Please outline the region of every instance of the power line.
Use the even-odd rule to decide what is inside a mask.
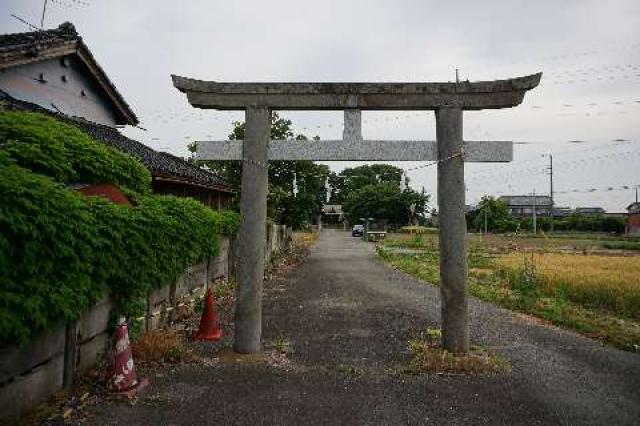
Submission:
[[[558,191],[554,191],[554,194],[578,194],[582,193],[584,194],[591,193],[612,192],[617,191],[630,190],[634,188],[640,187],[640,184],[626,184],[622,185],[618,185],[602,187],[585,187],[565,189]],[[505,192],[503,191],[492,191],[492,194],[497,195],[512,195],[513,193],[518,191]]]
[[[530,63],[535,64],[539,64],[542,62],[557,62],[573,60],[581,58],[603,54],[607,54],[613,51],[620,50],[635,50],[640,48],[640,43],[634,43],[624,46],[616,45],[615,47],[609,48],[593,49],[580,52],[576,52],[566,53],[534,59],[529,58],[513,61],[509,65],[516,65]]]
[[[36,31],[40,31],[41,29],[38,27],[30,23],[24,19],[14,14],[10,14],[10,16],[16,19],[25,24],[32,29]]]

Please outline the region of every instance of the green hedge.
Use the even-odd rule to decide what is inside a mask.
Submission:
[[[625,220],[621,217],[612,217],[603,215],[585,216],[572,215],[567,217],[553,219],[554,231],[597,232],[605,232],[610,233],[623,234],[625,229]],[[530,217],[524,218],[508,217],[490,221],[489,231],[494,232],[513,232],[518,230],[526,232],[532,230],[533,226],[533,219]],[[551,228],[551,222],[549,218],[545,216],[539,216],[536,220],[536,226],[538,230],[548,232]],[[478,216],[479,220],[468,217],[468,229],[477,232],[482,232],[483,229],[481,216]]]
[[[33,158],[20,152],[13,142],[0,139],[0,341],[8,342],[29,340],[44,330],[78,316],[109,291],[116,304],[116,314],[135,316],[144,313],[147,293],[151,290],[171,283],[190,265],[218,253],[217,235],[236,233],[240,219],[236,213],[214,211],[193,199],[168,196],[136,195],[136,207],[117,205],[98,197],[85,197],[67,188],[64,183],[55,181],[65,176],[98,177],[98,173],[91,174],[88,170],[100,170],[89,165],[77,166],[73,161],[58,168],[55,162],[39,161],[44,143],[36,142],[35,137],[27,146],[40,146]],[[103,155],[96,141],[88,139],[81,142],[87,145],[85,161],[99,164]],[[133,175],[116,170],[113,176],[102,168],[103,177],[94,182],[107,182]],[[126,164],[130,158],[111,150],[113,164]],[[137,188],[147,192],[143,185],[125,179],[128,188]],[[67,125],[55,122],[46,124],[58,131]],[[35,125],[25,132],[36,136],[39,131]],[[0,121],[7,122],[5,117],[16,113],[0,113]],[[65,140],[61,140],[61,152],[69,150]],[[42,173],[34,173],[23,165],[30,165]],[[15,140],[25,140],[13,129]],[[31,124],[32,114],[23,113]]]
[[[554,231],[586,232],[602,232],[623,234],[625,227],[625,221],[623,217],[613,217],[602,215],[584,216],[573,215],[561,218],[553,218]],[[531,230],[533,226],[533,219],[529,217],[530,218],[513,219],[509,230],[515,230],[519,224],[520,229],[526,231]],[[548,217],[542,216],[536,219],[537,230],[550,231],[551,227],[551,222]]]

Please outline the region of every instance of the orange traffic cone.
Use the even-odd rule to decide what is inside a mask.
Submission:
[[[136,374],[129,341],[127,324],[125,318],[121,317],[118,325],[117,325],[114,337],[114,347],[112,353],[111,365],[109,369],[108,388],[113,392],[126,394],[127,396],[132,397],[149,384],[147,379],[138,380]]]
[[[205,298],[205,302],[204,311],[201,318],[198,332],[193,335],[193,340],[197,340],[218,341],[222,336],[222,331],[219,326],[217,317],[215,297],[211,288],[209,288]]]

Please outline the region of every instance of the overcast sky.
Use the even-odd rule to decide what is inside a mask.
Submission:
[[[640,0],[520,1],[312,1],[295,0],[281,1],[50,0],[44,27],[54,27],[67,20],[72,21],[104,69],[137,114],[145,131],[129,128],[125,133],[157,149],[187,156],[186,145],[190,140],[225,139],[240,113],[194,110],[171,84],[170,73],[215,81],[454,81],[456,66],[463,80],[488,80],[513,77],[543,71],[542,85],[527,94],[521,106],[511,109],[464,113],[464,139],[516,140],[514,163],[467,165],[467,203],[474,203],[484,194],[548,193],[549,181],[544,172],[548,159],[543,154],[553,153],[557,206],[601,206],[612,212],[621,212],[634,198],[633,190],[619,188],[640,184]],[[434,113],[363,112],[363,137],[373,139],[435,139]],[[285,112],[297,131],[327,139],[341,138],[342,116],[341,112]],[[43,0],[1,0],[4,12],[0,18],[2,32],[24,32],[27,27],[9,16],[10,12],[39,24]],[[435,166],[409,172],[412,187],[436,194]],[[329,163],[335,171],[357,163]],[[394,164],[405,169],[425,164],[409,162]]]

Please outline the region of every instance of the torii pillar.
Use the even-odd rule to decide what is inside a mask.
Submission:
[[[173,76],[174,87],[186,94],[191,105],[198,108],[246,111],[245,141],[210,141],[197,143],[198,159],[243,160],[236,311],[235,316],[235,351],[242,353],[255,353],[261,350],[261,311],[269,160],[292,160],[339,161],[360,160],[403,161],[438,161],[438,201],[440,213],[440,250],[443,346],[453,353],[466,353],[469,348],[467,267],[464,171],[464,161],[503,162],[512,160],[512,143],[507,141],[462,141],[462,111],[469,110],[507,108],[519,105],[527,91],[537,86],[542,75],[538,74],[513,79],[483,82],[437,83],[220,83]],[[396,141],[362,140],[360,125],[360,110],[434,110],[436,117],[436,141]],[[270,141],[270,118],[272,110],[345,110],[345,140],[297,141]]]

